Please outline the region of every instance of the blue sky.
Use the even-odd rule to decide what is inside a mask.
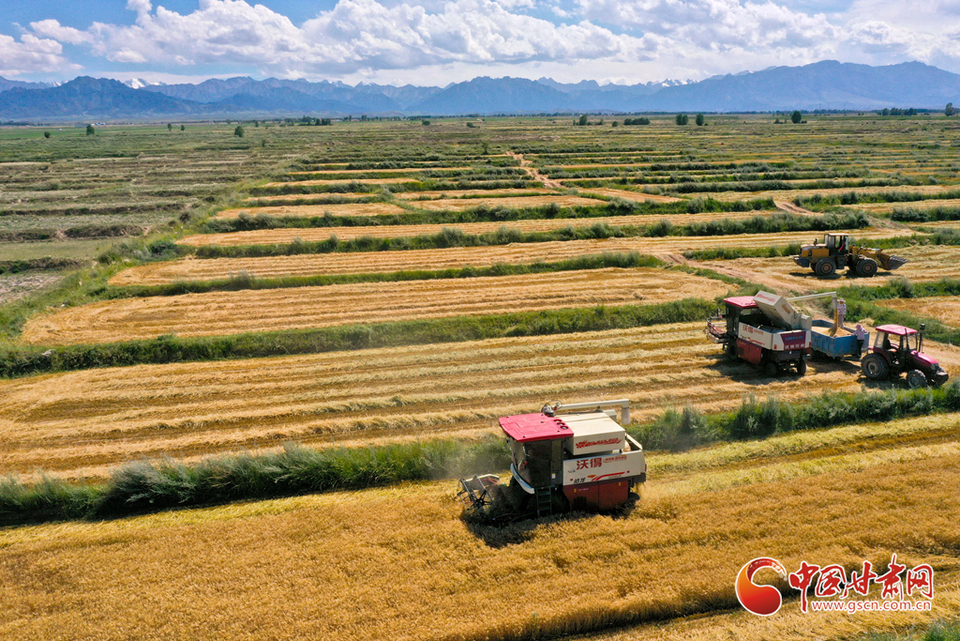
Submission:
[[[43,2],[0,2],[0,76],[19,80],[62,81],[81,75],[167,82],[195,82],[208,78],[240,75],[397,84],[443,85],[479,76],[551,77],[559,81],[644,82],[666,79],[697,80],[717,74],[752,71],[778,65],[800,65],[827,59],[877,65],[919,60],[960,74],[960,1],[946,0],[892,3],[887,0],[413,0],[109,0],[94,2]]]

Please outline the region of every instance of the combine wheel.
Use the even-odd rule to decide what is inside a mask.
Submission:
[[[915,369],[910,371],[907,373],[906,380],[907,384],[910,389],[916,389],[927,386],[927,382],[926,376],[919,370]]]
[[[876,261],[869,258],[865,258],[857,263],[856,268],[856,273],[863,277],[871,277],[875,275],[879,269]]]
[[[818,277],[828,277],[834,274],[836,270],[836,265],[831,259],[825,258],[818,261],[815,266],[815,272]]]
[[[796,365],[796,371],[799,376],[804,376],[807,370],[807,365],[805,359],[800,359]]]
[[[874,380],[879,380],[886,379],[889,374],[889,367],[883,357],[872,352],[863,358],[861,364],[861,368],[864,375],[868,378]]]
[[[774,361],[767,361],[764,367],[764,373],[769,377],[777,377],[779,373],[779,369]]]

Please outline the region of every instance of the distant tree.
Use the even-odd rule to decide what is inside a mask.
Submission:
[[[795,110],[791,115],[791,121],[795,124],[799,124],[802,120],[802,115],[801,111],[797,110]]]
[[[953,106],[953,105],[952,101],[946,105],[944,112],[947,117],[952,117],[956,112]]]
[[[88,124],[86,127],[86,135],[90,136],[96,134],[95,129],[92,124]]]
[[[585,113],[579,117],[579,119],[577,123],[579,126],[586,126],[588,123],[588,117]]]
[[[687,125],[689,120],[688,115],[684,114],[678,114],[675,118],[676,124],[682,126]]]
[[[650,120],[645,117],[640,117],[638,118],[626,118],[623,123],[625,126],[640,125],[650,125]]]
[[[325,118],[318,120],[318,121],[321,126],[328,126],[332,125],[332,120],[329,118]]]
[[[260,124],[258,120],[255,120],[254,122],[254,126],[255,128],[259,128]]]
[[[611,124],[612,127],[618,127],[620,123],[618,122],[620,121],[613,121]]]
[[[706,124],[704,115],[702,113],[698,113],[696,117],[696,125],[699,126],[703,126]]]
[[[167,127],[168,129],[168,131],[172,131],[173,125],[172,127],[172,123],[168,123]]]
[[[180,129],[181,131],[185,131],[185,125],[181,124]]]
[[[44,138],[45,138],[49,139],[51,136],[50,132],[48,131],[44,131]]]
[[[421,125],[425,126],[429,126],[431,124],[430,121],[431,120],[423,119],[421,121]]]
[[[234,135],[238,137],[243,137],[245,133],[243,127],[239,125],[235,128],[234,133]]]

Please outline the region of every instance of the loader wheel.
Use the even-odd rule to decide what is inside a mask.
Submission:
[[[796,369],[798,376],[804,376],[807,370],[806,360],[802,359],[797,362]]]
[[[856,266],[856,273],[863,277],[872,277],[878,272],[878,266],[875,260],[867,258],[860,261]]]
[[[889,372],[889,367],[883,357],[876,354],[869,354],[861,361],[861,368],[864,375],[868,378],[874,380],[878,380],[887,379]]]
[[[828,277],[834,274],[836,270],[836,266],[832,260],[824,258],[817,262],[815,268],[815,272],[818,277]]]
[[[925,375],[919,370],[914,369],[909,371],[907,374],[906,379],[907,384],[910,389],[918,389],[927,386],[927,380]]]

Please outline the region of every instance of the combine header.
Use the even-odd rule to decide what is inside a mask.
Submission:
[[[609,511],[621,508],[638,497],[631,493],[631,485],[646,482],[646,465],[642,448],[615,420],[616,411],[601,409],[607,407],[620,407],[622,422],[629,423],[629,400],[617,400],[563,405],[545,405],[539,413],[503,417],[498,420],[511,450],[511,482],[505,486],[499,483],[499,477],[490,474],[461,479],[459,497],[470,515],[481,520],[506,522],[570,511]]]

